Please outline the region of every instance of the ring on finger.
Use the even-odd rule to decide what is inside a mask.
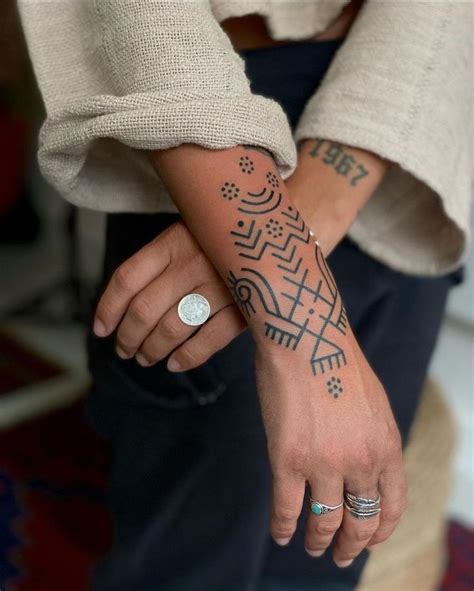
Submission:
[[[312,513],[319,516],[320,515],[332,512],[342,507],[344,502],[343,500],[338,504],[334,506],[330,506],[320,502],[310,497],[311,509]]]
[[[202,295],[198,293],[191,293],[183,297],[178,304],[178,316],[183,323],[190,326],[199,326],[203,324],[208,320],[210,313],[210,305],[208,300]]]
[[[352,515],[358,519],[368,519],[377,515],[381,511],[380,504],[380,495],[375,499],[360,497],[345,490],[344,495],[344,506],[349,510]]]
[[[372,510],[373,511],[357,511],[344,502],[344,505],[354,517],[361,520],[368,519],[375,516],[379,514],[381,510],[380,508]]]

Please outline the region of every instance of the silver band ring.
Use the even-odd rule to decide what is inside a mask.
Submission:
[[[348,501],[353,503],[357,505],[365,506],[369,507],[378,506],[380,505],[380,495],[378,495],[376,499],[372,499],[363,497],[359,497],[348,491],[344,491],[344,496]]]
[[[377,515],[381,511],[380,504],[380,495],[378,495],[376,499],[372,499],[364,497],[359,497],[345,490],[344,495],[344,507],[349,510],[352,515],[358,519],[368,519]]]
[[[192,293],[183,297],[178,304],[178,316],[183,323],[190,326],[198,326],[203,324],[208,320],[210,313],[210,305],[208,300],[200,294],[196,293]]]
[[[367,511],[358,511],[354,509],[349,505],[345,502],[344,503],[344,507],[350,511],[351,515],[352,515],[358,519],[368,519],[377,515],[381,510],[380,508],[374,509],[370,511],[366,510]]]
[[[329,506],[318,501],[310,497],[311,509],[312,513],[319,516],[320,515],[332,512],[342,507],[344,501],[342,501],[337,505],[333,506]]]

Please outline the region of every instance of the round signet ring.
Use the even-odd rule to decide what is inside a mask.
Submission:
[[[190,326],[198,326],[204,324],[210,316],[210,305],[208,300],[200,294],[196,293],[192,293],[183,297],[178,304],[178,316],[183,323]]]

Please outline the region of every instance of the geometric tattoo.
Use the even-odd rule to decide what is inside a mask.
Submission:
[[[347,318],[341,297],[318,244],[314,244],[314,261],[320,272],[316,280],[301,252],[301,246],[313,243],[309,230],[297,211],[292,206],[280,207],[282,196],[279,190],[279,181],[273,173],[268,172],[265,177],[267,186],[253,192],[240,190],[236,182],[227,181],[221,190],[222,196],[235,204],[240,216],[234,228],[230,233],[242,262],[239,271],[229,271],[228,279],[233,296],[245,315],[250,316],[260,310],[265,312],[264,335],[281,346],[296,350],[302,341],[309,342],[311,353],[309,362],[314,376],[346,365],[345,351],[337,343],[342,335],[346,334]],[[271,268],[271,276],[279,275],[279,290],[275,291],[268,280],[254,263],[263,259],[267,262],[265,269]],[[340,380],[331,386],[330,393],[336,398],[342,391]],[[239,164],[241,172],[248,175],[248,163],[240,159]]]

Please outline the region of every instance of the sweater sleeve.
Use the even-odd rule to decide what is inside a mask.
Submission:
[[[196,0],[192,3],[170,0],[19,0],[20,13],[32,61],[45,104],[47,117],[40,133],[39,163],[44,176],[70,201],[86,207],[111,211],[147,211],[163,209],[150,202],[154,193],[162,195],[163,189],[143,150],[164,149],[186,143],[195,143],[211,149],[222,149],[241,144],[257,145],[271,151],[284,179],[292,172],[296,164],[296,149],[286,114],[275,100],[252,94],[242,58],[237,54],[213,15],[208,0]]]
[[[366,0],[348,36],[338,52],[321,85],[307,104],[294,134],[296,144],[304,138],[319,137],[365,149],[391,161],[392,165],[386,177],[372,198],[360,213],[349,234],[363,250],[395,269],[409,273],[440,276],[458,266],[465,254],[469,230],[469,198],[472,180],[473,24],[471,3],[375,0]]]

